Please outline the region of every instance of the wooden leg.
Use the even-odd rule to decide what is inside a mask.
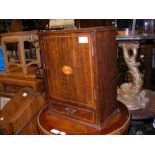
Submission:
[[[18,46],[19,50],[20,60],[21,66],[22,64],[23,73],[26,74],[27,74],[27,70],[26,61],[25,54],[24,45],[24,41],[21,39],[20,38]]]

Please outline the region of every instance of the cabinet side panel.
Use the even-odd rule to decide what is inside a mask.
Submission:
[[[117,52],[115,36],[115,31],[100,31],[96,33],[97,55],[98,59],[97,66],[98,64],[99,84],[99,105],[100,123],[102,124],[111,114],[116,108],[116,104],[117,104],[116,100],[117,88]]]

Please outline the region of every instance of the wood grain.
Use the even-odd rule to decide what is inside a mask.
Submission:
[[[49,112],[53,115],[58,115],[62,118],[69,120],[73,120],[78,123],[97,129],[102,129],[105,123],[116,111],[118,104],[116,101],[117,63],[116,41],[115,37],[116,33],[114,27],[102,27],[98,28],[90,28],[76,29],[62,30],[47,32],[42,32],[39,34],[43,64],[45,71],[46,84],[47,88],[46,90]],[[71,74],[64,74],[61,69],[65,66],[70,68]]]
[[[79,123],[65,119],[56,115],[51,114],[48,109],[48,107],[46,107],[39,113],[38,118],[38,128],[41,134],[47,134],[49,135],[53,133],[49,132],[53,129],[56,129],[62,132],[64,132],[68,135],[89,135],[87,134],[96,135],[103,135],[107,134],[116,135],[123,134],[126,132],[130,125],[130,114],[126,106],[123,104],[119,102],[118,101],[118,106],[115,114],[111,117],[109,119],[104,125],[103,129],[98,130],[92,127],[89,127],[80,123]]]

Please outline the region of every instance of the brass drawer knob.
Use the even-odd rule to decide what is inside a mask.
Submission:
[[[76,109],[67,107],[66,109],[65,107],[66,112],[69,114],[73,114],[77,112],[77,110]]]
[[[73,69],[69,66],[63,66],[62,68],[62,72],[67,75],[71,75],[73,73]]]

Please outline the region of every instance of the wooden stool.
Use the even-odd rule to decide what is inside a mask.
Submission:
[[[65,134],[70,135],[103,135],[108,134],[117,135],[122,134],[126,132],[130,124],[130,114],[126,106],[123,104],[119,102],[118,103],[118,108],[116,112],[105,124],[104,128],[100,130],[90,127],[87,126],[73,121],[73,122],[59,116],[55,114],[50,113],[48,109],[48,107],[46,107],[39,113],[37,121],[38,123],[38,128],[41,134],[46,134],[51,135],[49,134],[56,135],[61,135]]]
[[[22,67],[23,73],[26,74],[28,73],[27,68],[32,65],[37,64],[39,68],[41,66],[40,57],[39,45],[38,38],[38,32],[36,31],[27,31],[23,32],[23,31],[21,32],[16,32],[6,33],[1,35],[2,37],[1,41],[2,43],[3,53],[6,66],[6,70],[9,71],[11,66]],[[7,52],[6,45],[8,43],[17,43],[19,55],[19,60],[17,60],[9,61]],[[27,42],[31,42],[35,48],[36,50],[36,59],[26,59],[24,45],[25,40]]]

